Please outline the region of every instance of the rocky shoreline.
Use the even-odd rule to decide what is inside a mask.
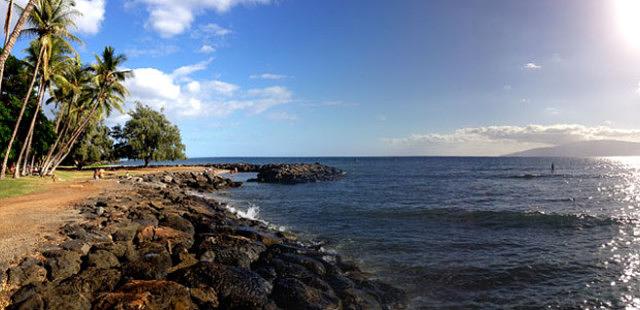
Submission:
[[[334,181],[344,176],[345,172],[339,169],[317,163],[310,164],[306,163],[288,164],[268,164],[264,165],[244,163],[224,163],[222,164],[211,164],[189,165],[193,167],[213,168],[235,172],[250,172],[257,173],[257,178],[249,180],[254,182],[288,184],[294,184],[327,181]],[[107,170],[127,169],[132,170],[147,168],[142,166],[114,166],[103,168]],[[157,168],[168,167],[170,166],[151,166]]]
[[[272,230],[262,222],[239,217],[217,202],[197,194],[241,185],[236,182],[207,173],[188,172],[155,174],[121,179],[125,189],[77,205],[86,221],[66,225],[60,230],[65,239],[62,243],[46,245],[40,255],[25,258],[6,272],[3,278],[4,306],[10,309],[317,309],[397,309],[405,307],[405,296],[402,291],[379,281],[369,279],[358,267],[318,247],[301,243],[291,234]]]

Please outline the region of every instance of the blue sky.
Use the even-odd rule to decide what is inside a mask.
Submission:
[[[77,1],[85,16],[78,21],[85,45],[78,48],[86,61],[108,44],[130,56],[126,66],[137,74],[129,84],[131,98],[164,110],[181,129],[189,156],[449,155],[497,155],[533,147],[593,139],[617,139],[640,141],[640,90],[640,22],[640,7],[631,0],[598,1],[584,0],[563,1],[459,0],[426,1],[338,0],[138,0],[134,1],[84,0]],[[126,116],[113,115],[109,124],[125,121]]]

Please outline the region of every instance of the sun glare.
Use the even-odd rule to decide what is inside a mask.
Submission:
[[[615,0],[614,3],[615,8],[616,20],[622,34],[628,42],[628,43],[637,48],[640,48],[640,0]]]

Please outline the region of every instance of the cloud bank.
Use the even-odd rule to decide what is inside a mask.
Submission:
[[[500,126],[492,126],[463,128],[447,133],[437,133],[415,134],[399,138],[383,138],[383,141],[400,152],[404,150],[411,151],[420,151],[428,153],[441,153],[445,155],[456,155],[454,152],[459,152],[457,155],[499,155],[523,150],[534,147],[561,145],[574,142],[597,140],[616,140],[640,142],[640,129],[618,129],[607,126],[596,126],[592,127],[576,124],[556,124],[554,125]]]
[[[274,107],[291,102],[294,94],[284,86],[273,86],[262,88],[243,89],[240,85],[216,79],[192,79],[191,74],[206,69],[211,60],[205,61],[180,67],[170,72],[165,72],[156,68],[139,68],[133,69],[134,77],[126,81],[126,85],[130,92],[129,102],[140,101],[156,109],[163,109],[172,117],[225,117],[237,112],[243,112],[250,116],[260,114]],[[119,116],[113,116],[115,120]]]

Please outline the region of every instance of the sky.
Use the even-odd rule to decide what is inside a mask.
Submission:
[[[134,71],[135,77],[126,83],[131,93],[127,106],[128,110],[137,100],[165,112],[171,121],[179,126],[190,157],[230,156],[501,155],[530,148],[587,140],[612,139],[640,141],[640,0],[520,0],[408,0],[396,1],[372,0],[77,0],[77,9],[84,14],[77,19],[78,33],[84,42],[77,50],[87,63],[108,44],[129,57],[125,67]],[[126,122],[128,115],[110,115],[109,125]],[[25,48],[26,39],[18,43],[17,50]]]

